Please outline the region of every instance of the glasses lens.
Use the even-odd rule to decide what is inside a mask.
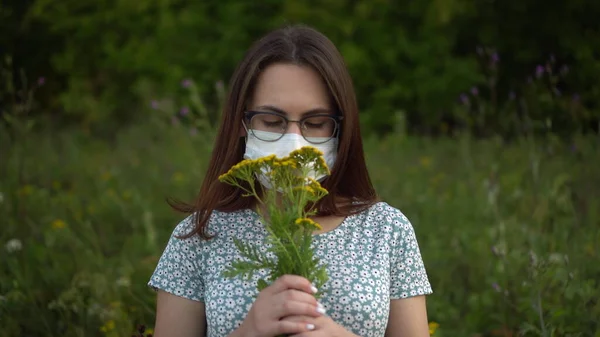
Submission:
[[[337,125],[337,121],[333,118],[325,116],[313,116],[305,119],[303,123],[302,132],[304,137],[309,141],[316,143],[320,142],[324,142],[333,137],[335,133]]]
[[[285,133],[286,127],[286,120],[280,116],[269,114],[257,114],[252,117],[250,124],[250,128],[254,131],[254,135],[261,140],[270,141],[276,140],[280,138]]]

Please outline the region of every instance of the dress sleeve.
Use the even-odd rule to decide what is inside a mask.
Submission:
[[[186,239],[181,239],[177,237],[190,233],[193,228],[193,217],[191,215],[177,225],[170,238],[147,285],[156,291],[160,289],[172,294],[196,301],[204,301],[204,285],[202,269],[202,241],[197,235]]]
[[[392,209],[390,219],[395,233],[391,249],[392,255],[391,259],[390,284],[390,299],[406,298],[421,295],[428,295],[433,293],[427,274],[413,226],[406,216],[396,209]]]

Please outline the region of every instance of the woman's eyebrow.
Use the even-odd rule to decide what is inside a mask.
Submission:
[[[269,105],[263,105],[256,107],[256,109],[261,110],[266,110],[278,113],[284,115],[288,116],[289,115],[286,111],[275,106]],[[306,111],[301,114],[303,116],[307,115],[311,115],[321,113],[326,113],[330,114],[331,110],[327,108],[322,107],[319,107]]]

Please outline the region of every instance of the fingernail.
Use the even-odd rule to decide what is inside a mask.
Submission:
[[[313,293],[317,293],[318,289],[313,285],[311,285],[311,290]]]
[[[306,327],[308,330],[314,330],[315,328],[316,327],[312,324],[307,324]]]
[[[317,312],[321,313],[319,314],[324,314],[326,313],[326,309],[322,306],[317,306]]]

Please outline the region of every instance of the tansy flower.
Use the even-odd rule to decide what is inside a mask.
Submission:
[[[51,223],[51,227],[56,230],[65,228],[66,227],[66,223],[62,220],[60,219],[56,219]]]
[[[105,333],[110,331],[114,330],[115,326],[115,324],[114,320],[108,320],[100,329],[101,331]]]
[[[439,324],[435,322],[430,322],[429,325],[429,331],[430,335],[434,335],[439,326]]]
[[[295,224],[300,226],[304,226],[308,228],[313,228],[321,230],[322,228],[323,227],[311,219],[307,218],[298,218],[297,220],[296,218]]]

